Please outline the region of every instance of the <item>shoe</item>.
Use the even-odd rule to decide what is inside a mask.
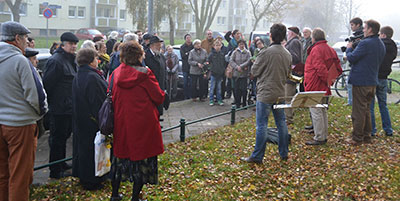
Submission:
[[[198,100],[196,98],[192,98],[192,101],[195,102]]]
[[[322,145],[327,143],[327,140],[322,141],[312,140],[310,141],[308,141],[304,144],[309,145]]]
[[[200,98],[200,102],[205,102],[205,99],[204,98]]]
[[[308,130],[312,130],[313,129],[313,125],[309,125],[311,126],[305,126],[305,129]]]
[[[214,105],[214,101],[210,101],[209,105],[212,106]]]
[[[281,157],[281,161],[287,161],[288,160],[288,156],[284,157]]]
[[[162,118],[160,118],[159,121],[162,122],[165,120]]]
[[[358,142],[350,138],[349,138],[345,140],[345,144],[346,143],[350,145],[355,146],[361,145],[361,142]]]
[[[310,130],[306,131],[308,134],[313,134],[314,132],[314,130]]]
[[[225,97],[226,99],[230,99],[231,98],[231,94],[227,94]]]
[[[241,159],[240,157],[240,160],[248,163],[255,163],[260,164],[263,162],[258,160],[257,160],[251,157],[247,157],[246,159],[246,157],[242,157]]]
[[[68,176],[72,176],[69,174],[64,174],[64,172],[62,171],[60,172],[50,172],[49,178],[50,177],[52,179],[60,179]]]
[[[386,136],[393,136],[393,133],[386,133]]]
[[[223,106],[224,105],[223,101],[218,101],[218,105]]]

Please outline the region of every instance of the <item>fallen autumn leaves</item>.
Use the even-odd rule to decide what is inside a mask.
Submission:
[[[289,127],[289,131],[292,135],[292,143],[290,147],[289,158],[288,162],[280,162],[277,146],[268,144],[263,165],[248,164],[240,162],[238,158],[250,155],[253,149],[255,138],[255,121],[254,117],[232,126],[226,126],[189,139],[184,143],[177,142],[166,146],[166,152],[159,157],[159,186],[148,186],[144,188],[147,200],[400,200],[400,139],[398,131],[400,127],[400,109],[398,105],[389,105],[393,127],[396,132],[393,137],[386,137],[381,133],[374,139],[373,144],[354,147],[343,144],[345,139],[350,136],[351,130],[350,107],[343,106],[344,100],[336,98],[331,103],[328,116],[330,124],[328,142],[325,146],[307,146],[303,144],[313,136],[303,131],[304,126],[310,124],[308,109],[298,109],[295,116],[295,125]],[[70,177],[42,186],[31,188],[31,200],[108,200],[111,192],[110,183],[106,183],[106,187],[100,191],[84,191],[79,185],[77,179]],[[124,195],[124,200],[130,200],[132,185],[127,181],[121,190]],[[378,110],[376,110],[378,131],[382,129]],[[269,125],[274,126],[272,117]]]

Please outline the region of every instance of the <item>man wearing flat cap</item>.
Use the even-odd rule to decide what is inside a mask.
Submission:
[[[79,40],[72,32],[66,32],[61,35],[61,45],[49,59],[46,64],[43,77],[43,81],[48,97],[50,121],[50,134],[49,139],[50,153],[49,162],[64,159],[66,156],[66,142],[72,131],[72,82],[77,70],[77,66],[75,62],[75,53]],[[65,163],[61,163],[50,166],[50,178],[58,179],[64,176],[63,172],[70,167]]]
[[[300,31],[299,28],[295,27],[289,27],[287,33],[287,42],[285,46],[286,48],[290,53],[292,57],[292,64],[291,62],[292,70],[292,74],[298,76],[303,76],[298,74],[293,70],[293,69],[299,65],[301,65],[302,57],[302,44],[299,38]],[[295,96],[296,92],[296,86],[298,83],[293,81],[293,80],[288,79],[285,86],[285,97]],[[286,119],[287,124],[291,124],[294,123],[293,120],[293,109],[285,109],[285,113]],[[303,71],[304,73],[304,69],[303,67]]]
[[[0,87],[0,188],[0,200],[16,201],[29,200],[29,187],[33,179],[33,171],[37,141],[37,128],[36,121],[40,119],[47,111],[45,96],[41,98],[40,94],[45,94],[41,83],[35,83],[36,73],[31,70],[28,59],[23,55],[27,46],[27,36],[30,32],[26,27],[19,23],[15,22],[5,22],[1,24],[0,49],[0,78],[1,82]]]
[[[147,51],[149,47],[150,41],[150,40],[152,37],[152,35],[147,33],[147,35],[146,33],[143,37],[143,43],[141,44],[145,52],[146,51]]]
[[[166,60],[164,56],[161,52],[161,48],[163,40],[157,36],[152,36],[150,39],[149,43],[149,47],[145,52],[145,64],[151,69],[155,76],[158,82],[161,89],[161,90],[165,90],[166,86],[167,86],[166,81]],[[163,114],[163,104],[161,104],[161,105],[157,107],[159,112],[159,116]]]

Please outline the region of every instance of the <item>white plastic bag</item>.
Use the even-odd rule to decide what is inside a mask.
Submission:
[[[98,131],[95,138],[94,142],[95,146],[95,176],[99,177],[104,175],[110,171],[111,170],[110,153],[110,148],[107,147],[106,138],[106,136],[101,134],[100,131]]]

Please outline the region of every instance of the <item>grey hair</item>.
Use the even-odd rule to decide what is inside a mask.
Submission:
[[[109,38],[113,39],[117,39],[118,35],[119,35],[117,31],[112,31],[109,36]]]
[[[200,43],[201,45],[201,40],[197,39],[196,39],[193,41],[193,45],[197,44],[195,43]]]
[[[95,49],[95,43],[91,40],[85,40],[81,46],[81,49],[86,48],[90,48]]]
[[[124,35],[123,42],[134,41],[138,41],[138,35],[133,33],[128,33]]]
[[[16,35],[12,36],[8,35],[2,35],[1,37],[1,41],[5,41],[3,42],[10,41],[15,41],[16,39]]]
[[[312,29],[308,27],[304,27],[303,30],[303,31],[306,30],[310,32],[312,32]]]

